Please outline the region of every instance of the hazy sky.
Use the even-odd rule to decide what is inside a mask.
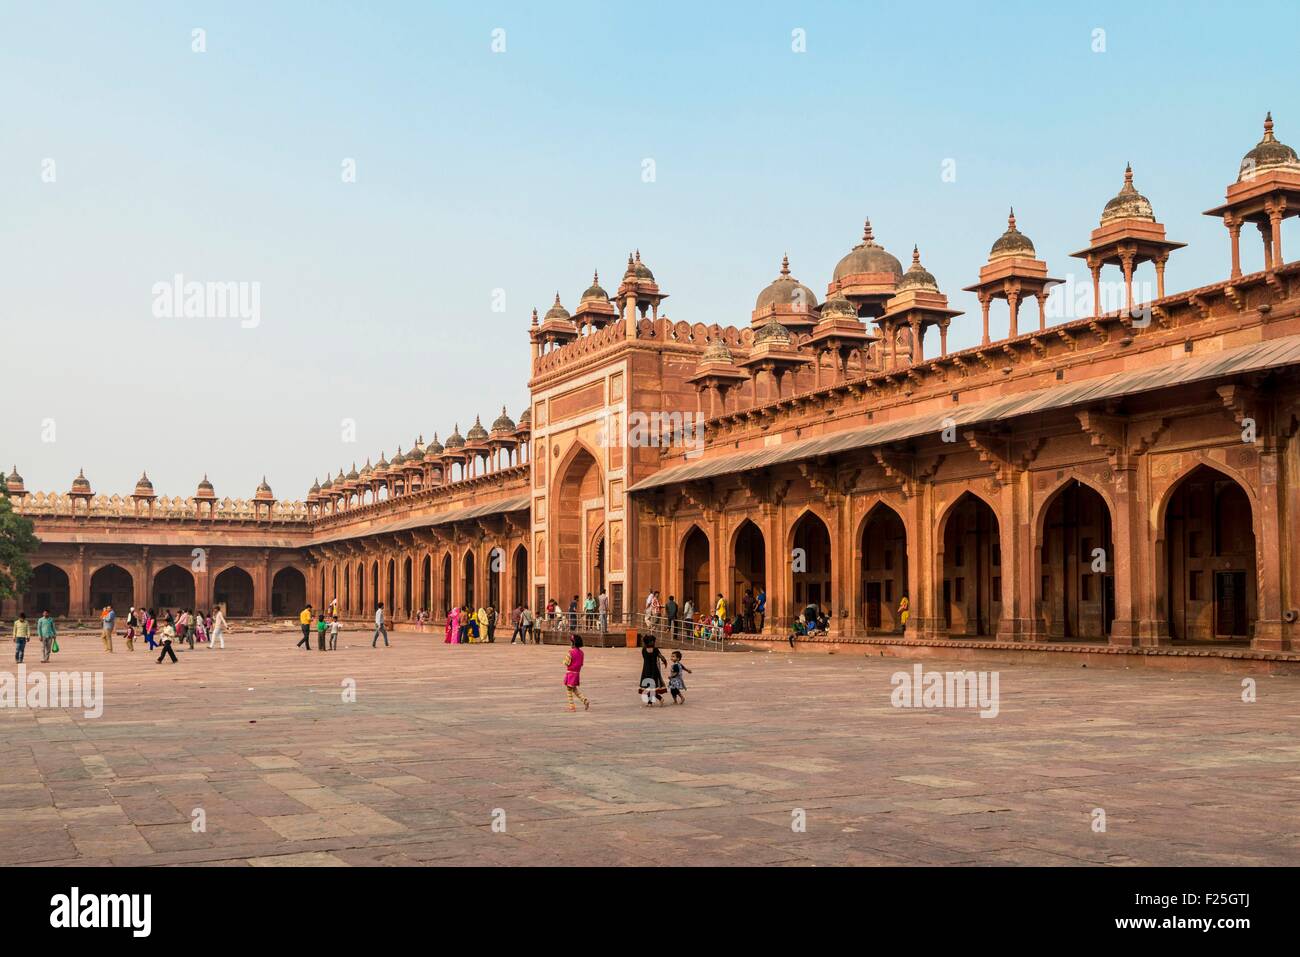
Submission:
[[[597,267],[611,292],[635,246],[670,296],[664,310],[675,320],[742,325],[788,250],[794,274],[822,296],[836,261],[857,242],[868,214],[878,239],[907,266],[913,242],[957,309],[953,348],[978,341],[978,304],[959,288],[974,281],[1011,205],[1054,276],[1087,275],[1067,254],[1085,245],[1128,160],[1172,238],[1190,243],[1169,264],[1170,292],[1226,278],[1229,252],[1223,224],[1200,213],[1218,203],[1271,108],[1280,140],[1300,146],[1296,4],[1097,3],[1075,4],[756,3],[732,4],[133,3],[1,2],[0,15],[0,384],[0,469],[16,462],[30,489],[66,490],[82,465],[97,491],[127,493],[145,468],[160,493],[190,495],[205,472],[221,496],[249,496],[264,473],[281,499],[302,496],[314,477],[432,433],[525,408],[530,308],[547,308],[557,288],[571,310]],[[186,280],[258,283],[261,321],[155,316],[155,283]],[[343,442],[342,420],[356,420],[356,443]],[[806,52],[793,52],[793,30],[805,30]],[[205,30],[206,52],[193,52],[195,28]],[[1261,259],[1252,232],[1246,269]],[[344,161],[355,161],[356,182],[344,182]],[[492,52],[496,29],[504,30],[505,52]]]

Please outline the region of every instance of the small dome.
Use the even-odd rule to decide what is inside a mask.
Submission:
[[[16,465],[14,465],[10,473],[6,479],[6,488],[11,493],[20,493],[25,491],[24,480],[17,470]]]
[[[1277,140],[1273,132],[1273,123],[1270,111],[1266,116],[1264,127],[1264,135],[1260,142],[1242,158],[1239,171],[1238,182],[1252,178],[1256,174],[1273,169],[1283,169],[1300,173],[1300,161],[1295,150]]]
[[[1013,257],[1036,258],[1036,252],[1031,240],[1017,229],[1013,208],[1008,217],[1008,228],[991,247],[989,261],[1005,258]]]
[[[934,276],[921,265],[919,255],[919,249],[914,245],[912,264],[897,285],[897,290],[901,292],[910,289],[937,293],[939,290]]]
[[[821,319],[858,319],[856,307],[843,294],[839,289],[822,304],[821,313]]]
[[[761,326],[754,335],[754,344],[757,345],[765,343],[791,345],[792,340],[789,330],[773,317]]]
[[[273,498],[273,492],[264,475],[261,483],[257,486],[255,498],[261,500],[269,500]]]
[[[868,219],[864,226],[863,239],[835,267],[833,278],[839,280],[846,276],[864,273],[892,273],[897,277],[901,277],[903,271],[900,262],[874,241],[874,235]]]
[[[397,448],[397,452],[394,458],[389,464],[391,468],[397,468],[403,465],[406,461],[406,456],[402,453],[400,445]]]
[[[544,316],[545,321],[571,321],[571,315],[561,303],[559,294],[557,291],[553,305]]]
[[[458,422],[454,427],[453,432],[446,441],[445,447],[448,451],[461,448],[465,445],[465,438],[459,433]]]
[[[84,475],[84,469],[82,469],[72,483],[72,491],[80,493],[91,493],[91,486],[88,479]]]
[[[654,276],[651,270],[642,263],[639,249],[635,251],[635,256],[629,254],[628,264],[624,278],[642,280],[652,282],[654,281]]]
[[[332,481],[327,473],[327,478],[320,486],[320,491],[323,493],[330,491],[332,489],[333,485]]]
[[[788,255],[783,257],[780,273],[757,297],[755,311],[765,310],[770,306],[791,306],[811,309],[817,306],[816,296],[809,288],[800,283],[790,274]]]
[[[518,428],[521,430],[526,430],[531,428],[531,406],[528,406],[521,415],[518,421]]]
[[[479,416],[476,416],[474,425],[470,428],[466,434],[467,441],[474,442],[482,442],[488,438],[487,430],[482,425]]]
[[[1117,195],[1106,204],[1100,219],[1102,225],[1121,219],[1135,219],[1155,222],[1155,217],[1151,203],[1134,188],[1131,164],[1126,166],[1123,186]]]
[[[205,474],[203,478],[197,486],[196,497],[215,497],[214,489],[212,484]]]
[[[355,465],[354,461],[351,468],[347,474],[346,479],[351,482],[355,482],[361,479],[361,475]]]
[[[501,413],[492,423],[492,433],[508,432],[513,433],[516,428],[516,423],[508,415],[504,405]]]
[[[138,496],[145,496],[152,495],[154,491],[154,487],[146,472],[142,472],[142,475],[135,485],[134,494]]]
[[[701,356],[700,363],[724,363],[729,364],[733,362],[733,355],[721,337],[716,337],[711,340]]]
[[[610,300],[607,293],[599,283],[598,272],[593,272],[593,283],[581,296],[581,302],[598,301],[606,302]]]
[[[321,486],[318,480],[314,479],[313,485],[309,490],[309,495],[315,494],[319,494],[321,490]]]
[[[432,439],[425,449],[425,459],[429,460],[441,455],[444,450],[442,443],[438,440],[436,431]]]

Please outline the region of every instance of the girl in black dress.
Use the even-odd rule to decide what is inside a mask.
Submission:
[[[666,660],[655,644],[654,635],[647,635],[643,641],[642,654],[643,664],[639,689],[643,694],[647,706],[652,706],[656,701],[661,704],[666,690],[659,663],[667,664]]]

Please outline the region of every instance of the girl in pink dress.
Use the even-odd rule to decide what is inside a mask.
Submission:
[[[452,609],[447,619],[445,643],[456,643],[458,639],[460,609],[457,607]]]
[[[575,699],[582,702],[585,710],[589,710],[590,702],[582,693],[580,689],[580,673],[584,660],[583,643],[581,637],[575,634],[571,638],[571,647],[566,654],[565,663],[566,672],[564,679],[569,711],[576,711]]]

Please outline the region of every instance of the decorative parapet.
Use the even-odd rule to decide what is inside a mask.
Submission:
[[[192,499],[161,496],[149,503],[118,495],[93,495],[86,503],[66,493],[36,492],[12,499],[14,511],[28,517],[70,517],[164,521],[191,520],[200,516]],[[214,502],[212,519],[208,518],[206,508],[203,513],[203,521],[295,523],[307,524],[310,518],[307,506],[302,502],[273,502],[225,498]]]

